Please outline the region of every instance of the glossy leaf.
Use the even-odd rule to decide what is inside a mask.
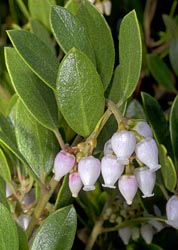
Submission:
[[[50,30],[49,18],[51,6],[56,4],[56,1],[54,0],[44,0],[40,1],[28,0],[28,5],[30,12],[32,20],[33,19],[35,19],[39,21],[45,25],[48,30]]]
[[[177,165],[178,163],[178,96],[177,96],[174,101],[172,105],[170,116],[170,131],[172,143],[173,150],[175,158],[177,161]],[[178,169],[178,166],[177,167]]]
[[[175,186],[176,188],[177,178],[176,171],[173,163],[171,158],[168,156],[167,155],[167,151],[164,145],[159,145],[159,159],[161,166],[161,172],[163,176],[163,181],[164,179],[165,186],[169,191],[174,192]]]
[[[69,125],[75,132],[83,136],[88,136],[92,132],[103,113],[104,109],[104,93],[102,84],[99,76],[95,68],[91,62],[86,55],[76,49],[72,49],[65,57],[60,65],[57,80],[57,100],[62,114]]]
[[[24,230],[17,224],[16,225],[18,234],[19,242],[19,249],[17,250],[27,250],[29,249],[28,244],[27,236]]]
[[[11,180],[11,174],[9,166],[5,155],[1,148],[0,149],[0,174],[3,179],[8,182],[12,181]]]
[[[93,47],[96,59],[96,64],[97,70],[100,76],[105,90],[109,84],[112,76],[114,66],[115,56],[114,45],[112,37],[111,31],[106,21],[103,16],[97,9],[97,8],[87,0],[82,0],[81,3],[80,8],[76,15],[84,26],[89,36],[92,46]]]
[[[15,128],[16,135],[18,147],[20,151],[25,158],[31,168],[36,175],[44,180],[45,176],[50,172],[53,166],[54,159],[59,149],[56,139],[51,131],[45,128],[38,123],[28,111],[25,107],[22,102],[19,101],[16,105]]]
[[[51,23],[51,27],[56,40],[65,53],[67,53],[70,49],[74,47],[83,52],[95,63],[95,57],[94,52],[92,47],[87,33],[83,25],[79,20],[79,19],[66,9],[62,7],[58,6],[53,6],[51,10],[51,18],[50,16]]]
[[[14,129],[12,126],[11,122],[7,119],[4,116],[0,115],[0,144],[4,146],[10,150],[15,156],[23,162],[24,162],[24,158],[23,157],[20,153],[17,147],[15,136]]]
[[[59,190],[57,198],[55,204],[55,209],[58,209],[69,205],[72,204],[73,199],[72,196],[71,192],[69,188],[69,177],[70,176],[66,175],[63,180],[62,183],[62,184]]]
[[[143,104],[147,119],[151,126],[153,130],[155,138],[156,138],[159,144],[163,144],[166,148],[168,152],[169,156],[173,157],[172,156],[172,153],[171,142],[170,138],[169,127],[164,114],[159,104],[156,100],[156,99],[149,95],[150,94],[142,93],[142,98]]]
[[[160,84],[166,89],[170,91],[171,91],[175,90],[174,85],[174,79],[172,74],[166,63],[158,56],[153,54],[149,54],[148,53],[147,58],[148,67],[152,75],[156,80],[159,84]]]
[[[7,67],[13,86],[20,98],[33,116],[44,126],[54,131],[58,125],[57,117],[58,117],[57,111],[57,107],[55,99],[54,94],[51,89],[46,86],[28,67],[13,48],[5,48],[6,63]]]
[[[51,49],[40,39],[34,34],[30,32],[23,30],[9,30],[11,31],[7,31],[9,37],[14,47],[24,61],[39,78],[47,84],[50,88],[55,89],[55,84],[57,72],[58,64],[59,64],[56,57],[55,57],[54,53],[51,53]]]
[[[178,76],[178,59],[177,61],[178,55],[178,38],[176,39],[175,39],[170,43],[169,56],[172,67],[176,75]]]
[[[19,250],[19,244],[17,230],[16,225],[9,211],[4,205],[0,203],[0,219],[1,217],[0,224],[0,249],[3,250]]]
[[[32,245],[31,250],[42,250],[40,249],[47,250],[65,250],[71,250],[73,243],[76,231],[77,217],[75,210],[72,205],[58,210],[47,218],[41,226],[38,231]]]
[[[119,90],[118,95],[118,101],[122,103],[123,102],[131,96],[135,89],[139,79],[142,61],[142,53],[141,38],[138,21],[137,19],[136,12],[133,10],[124,17],[121,24],[120,28],[119,37],[119,51],[120,67],[118,87]]]
[[[10,211],[9,205],[5,196],[2,191],[3,190],[0,190],[0,204],[2,204]],[[1,184],[0,187],[1,188]]]

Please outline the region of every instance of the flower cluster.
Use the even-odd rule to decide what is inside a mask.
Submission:
[[[158,163],[158,149],[155,141],[153,137],[151,129],[146,122],[139,122],[131,131],[125,130],[121,130],[113,134],[110,140],[105,143],[104,150],[104,155],[101,161],[93,156],[88,156],[81,158],[77,163],[75,156],[62,150],[58,153],[55,159],[53,171],[55,175],[54,178],[58,181],[65,175],[70,172],[69,181],[69,187],[72,193],[73,197],[77,197],[80,190],[84,185],[83,190],[88,191],[95,189],[95,183],[101,174],[104,181],[103,187],[116,188],[115,184],[118,180],[118,188],[125,199],[128,205],[131,205],[138,188],[143,192],[143,198],[153,196],[152,192],[155,184],[156,178],[155,171],[161,167]],[[141,167],[134,168],[133,159],[137,160]]]

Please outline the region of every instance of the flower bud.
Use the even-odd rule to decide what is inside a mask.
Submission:
[[[140,236],[140,232],[139,228],[135,226],[136,227],[131,228],[131,235],[133,240],[136,241],[138,240]]]
[[[69,188],[72,194],[72,197],[76,198],[77,196],[78,198],[78,194],[82,187],[82,182],[80,176],[78,172],[73,172],[75,173],[71,173],[69,176]]]
[[[125,199],[128,205],[131,205],[134,197],[135,197],[138,187],[137,180],[136,182],[136,177],[133,175],[122,175],[119,180],[118,183],[119,189],[121,193]]]
[[[138,185],[139,188],[142,192],[143,194],[142,198],[151,197],[155,194],[153,193],[152,192],[155,184],[156,178],[156,173],[150,170],[150,169],[146,167],[142,167],[140,168],[136,168],[134,174],[136,178]]]
[[[107,155],[113,155],[113,151],[111,143],[111,139],[107,141],[104,146],[104,153],[105,157]]]
[[[54,163],[53,173],[55,174],[54,178],[57,182],[58,181],[65,175],[70,172],[70,171],[74,166],[75,162],[75,158],[74,155],[71,154],[62,150],[56,155],[56,157]]]
[[[146,225],[142,225],[140,230],[142,238],[144,239],[147,244],[150,244],[152,242],[154,231],[151,225],[149,224],[144,224]]]
[[[133,129],[139,133],[141,135],[145,137],[153,137],[153,134],[151,129],[147,122],[143,121],[139,122],[137,124]]]
[[[145,139],[144,139],[136,145],[136,150],[135,148],[136,156],[137,158],[148,167],[151,169],[149,170],[155,171],[157,170],[162,166],[158,164],[158,149],[155,140],[151,138],[147,138]]]
[[[94,185],[98,178],[100,174],[100,161],[96,158],[92,156],[88,156],[90,157],[85,157],[80,160],[78,166],[78,171],[81,179],[84,185],[84,186],[83,190],[88,191],[96,189]]]
[[[124,228],[120,228],[118,231],[118,233],[124,244],[127,245],[129,243],[131,236],[131,228],[129,227],[122,227]]]
[[[96,2],[95,5],[99,12],[102,14],[104,13],[104,8],[102,2]]]
[[[6,181],[6,198],[10,197],[13,193],[8,183]]]
[[[166,209],[167,219],[166,223],[171,226],[177,229],[178,229],[178,196],[174,195],[168,200],[168,201],[166,205]]]
[[[17,219],[17,223],[25,230],[26,230],[30,222],[31,218],[31,216],[26,214],[21,214]]]
[[[153,220],[151,220],[148,222],[151,226],[152,224],[152,227],[157,231],[155,232],[159,232],[166,226],[162,225],[164,224],[159,221]]]
[[[124,165],[121,164],[113,154],[113,156],[109,155],[111,156],[104,156],[101,161],[101,171],[104,181],[105,184],[102,184],[102,186],[110,188],[115,188],[114,184],[119,178],[123,172],[124,170]]]
[[[133,133],[129,131],[123,130],[122,131],[114,133],[111,139],[111,144],[114,152],[118,158],[119,161],[123,164],[128,164],[129,162],[129,157],[131,156],[135,149],[136,143],[136,139]]]
[[[108,17],[111,13],[112,4],[110,0],[106,0],[103,2],[104,12]]]

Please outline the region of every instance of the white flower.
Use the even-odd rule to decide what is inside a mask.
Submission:
[[[77,196],[78,198],[78,194],[82,187],[82,182],[80,176],[78,172],[73,172],[75,173],[71,173],[69,176],[69,188],[72,194],[72,197],[76,198]]]
[[[108,17],[111,13],[112,5],[111,1],[107,0],[106,0],[103,2],[104,12]]]
[[[94,185],[100,174],[100,161],[96,158],[92,156],[88,156],[90,157],[85,157],[80,160],[78,166],[78,171],[81,179],[84,185],[84,186],[83,190],[88,191],[96,189]]]
[[[111,144],[114,152],[118,158],[119,161],[123,164],[127,164],[129,163],[129,159],[133,152],[134,152],[136,144],[136,140],[135,136],[132,132],[124,130],[122,130],[122,131],[114,133],[111,139]]]
[[[58,181],[65,175],[70,172],[70,171],[73,167],[75,163],[75,159],[74,155],[71,154],[62,150],[56,155],[56,157],[54,163],[53,173],[55,174],[54,178],[57,182]]]
[[[111,139],[107,141],[104,146],[104,153],[105,157],[107,155],[112,155],[113,153],[113,151],[111,143]]]
[[[140,230],[142,238],[144,239],[147,244],[150,244],[152,241],[154,233],[154,231],[151,225],[149,224],[144,224],[146,225],[142,225]]]
[[[101,161],[101,172],[104,180],[104,184],[102,184],[102,186],[111,188],[115,188],[114,184],[119,178],[123,172],[124,170],[124,165],[121,164],[117,159],[117,157],[113,156],[109,155],[111,156],[104,156]]]
[[[26,214],[21,214],[17,219],[17,223],[25,230],[26,230],[30,222],[31,218],[31,216]]]
[[[141,135],[145,137],[153,137],[153,134],[151,129],[147,122],[143,121],[139,122],[137,124],[133,129],[135,130]]]
[[[158,169],[162,166],[158,164],[158,149],[156,143],[154,139],[149,137],[149,138],[144,139],[136,145],[135,154],[136,152],[136,157],[143,163],[153,171],[159,170]]]
[[[138,185],[139,188],[142,192],[143,194],[142,198],[151,197],[155,194],[153,193],[152,192],[155,185],[156,177],[156,173],[152,171],[147,167],[142,167],[140,168],[136,168],[134,172],[134,174],[136,177],[136,178]]]
[[[134,197],[135,197],[138,187],[137,180],[136,182],[136,177],[133,175],[122,175],[119,180],[118,183],[119,189],[121,193],[125,199],[128,205],[131,205]]]
[[[166,223],[169,225],[170,225],[175,228],[178,229],[178,196],[174,195],[167,201],[166,208],[167,219]]]
[[[124,244],[127,245],[129,243],[131,236],[131,228],[129,227],[122,227],[124,228],[120,228],[118,231],[118,233]]]

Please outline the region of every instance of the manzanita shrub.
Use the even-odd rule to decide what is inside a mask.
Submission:
[[[22,3],[21,7],[28,19],[28,25],[7,30],[8,37],[12,45],[4,49],[6,67],[15,93],[8,104],[6,111],[0,117],[0,244],[0,250],[30,250],[109,249],[120,249],[121,241],[130,249],[162,249],[153,239],[163,231],[171,228],[178,229],[178,199],[176,187],[177,182],[178,156],[178,97],[173,101],[168,120],[156,99],[147,93],[141,93],[142,99],[140,103],[132,97],[139,81],[142,64],[142,42],[140,29],[135,9],[128,13],[121,21],[118,40],[119,56],[116,61],[115,47],[110,29],[103,15],[87,0],[70,0],[64,7],[56,5],[55,1],[40,1],[28,0],[28,10]],[[153,63],[162,59],[147,55],[151,71],[155,78]]]

